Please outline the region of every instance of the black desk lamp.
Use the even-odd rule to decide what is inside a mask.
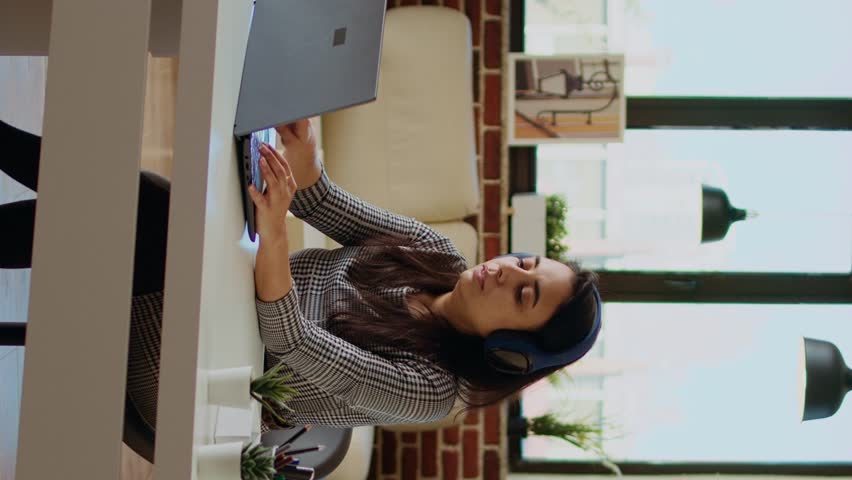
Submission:
[[[726,235],[731,225],[735,222],[756,216],[756,213],[737,208],[732,206],[725,192],[718,188],[705,185],[702,185],[702,230],[701,243],[718,241],[723,239]]]
[[[838,410],[846,394],[852,387],[852,371],[847,367],[841,354],[837,347],[830,342],[808,338],[803,338],[805,384],[804,389],[804,404],[802,414],[802,421],[831,417]]]

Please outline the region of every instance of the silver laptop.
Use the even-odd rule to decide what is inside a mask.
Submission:
[[[262,191],[262,182],[257,164],[259,157],[258,144],[275,136],[267,129],[297,120],[375,100],[377,95],[378,78],[386,0],[255,0],[241,83],[234,129],[238,142],[244,206],[251,240],[255,241],[254,208],[246,188],[251,182]]]

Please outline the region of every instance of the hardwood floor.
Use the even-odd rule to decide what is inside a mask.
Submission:
[[[174,122],[174,99],[177,75],[176,61],[172,59],[151,59],[149,63],[143,144],[142,167],[168,177],[171,172],[172,135]],[[47,63],[45,57],[0,57],[0,119],[28,131],[40,134],[44,107],[44,93]],[[0,347],[0,480],[14,480],[24,356],[24,347]],[[30,270],[0,270],[0,322],[26,321],[29,295]],[[153,466],[123,445],[121,463],[121,480],[144,480],[153,478]],[[0,204],[35,197],[34,193],[0,172]]]

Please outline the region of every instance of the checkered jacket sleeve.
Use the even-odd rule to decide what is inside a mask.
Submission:
[[[316,323],[306,321],[300,310],[295,286],[286,296],[274,302],[256,301],[261,337],[269,353],[331,397],[335,397],[366,418],[380,418],[383,424],[429,422],[445,417],[452,407],[457,394],[457,386],[452,375],[436,366],[412,355],[408,358],[403,356],[390,360],[360,348],[325,330]]]
[[[374,237],[386,235],[401,236],[404,240],[402,244],[411,247],[439,251],[460,256],[450,240],[430,227],[412,218],[393,213],[364,201],[341,188],[331,181],[323,169],[320,179],[312,186],[297,192],[290,207],[291,212],[343,246],[357,246]]]

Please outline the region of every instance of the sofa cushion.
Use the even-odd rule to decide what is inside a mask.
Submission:
[[[470,24],[465,14],[448,8],[423,6],[391,9],[386,18],[377,101],[368,104],[324,115],[322,121],[325,166],[331,178],[345,189],[370,202],[428,223],[458,220],[477,212],[479,197],[475,147],[472,88]]]
[[[427,224],[448,238],[465,258],[469,266],[475,265],[478,261],[478,236],[476,230],[468,223],[461,221],[454,222],[443,222]],[[315,247],[333,249],[339,248],[342,246],[328,237],[324,237],[324,243],[317,243],[308,232],[312,227],[304,227],[302,221],[297,219],[291,220],[288,216],[288,236],[291,252],[303,248],[310,248]],[[295,234],[290,234],[289,230],[297,230]],[[296,224],[303,225],[296,228]]]
[[[472,266],[477,263],[478,255],[478,235],[475,229],[468,223],[461,221],[449,222],[431,223],[430,226],[450,239],[459,251],[467,260],[468,266]]]

